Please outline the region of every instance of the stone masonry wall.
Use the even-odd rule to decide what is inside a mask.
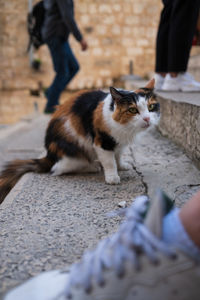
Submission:
[[[129,72],[129,64],[132,59],[134,66],[134,72],[143,76],[154,69],[154,53],[155,39],[161,4],[161,0],[152,0],[151,2],[144,0],[75,0],[76,20],[89,45],[88,52],[81,52],[80,46],[73,37],[70,38],[71,44],[78,59],[81,66],[81,70],[76,78],[71,85],[71,88],[96,87],[100,87],[110,85],[113,79]],[[53,76],[52,68],[48,50],[45,45],[35,55],[42,60],[42,68],[40,72],[34,72],[29,66],[29,58],[26,52],[28,41],[28,37],[26,31],[26,19],[28,8],[28,0],[10,1],[0,0],[0,59],[1,63],[0,84],[0,89],[22,89],[27,88],[42,80],[45,85],[49,84]]]
[[[200,106],[192,105],[188,103],[177,102],[170,100],[164,99],[160,97],[159,101],[161,105],[161,118],[159,126],[160,131],[163,135],[168,137],[183,148],[186,152],[189,157],[195,162],[198,168],[200,168]]]
[[[70,42],[74,52],[81,66],[81,70],[69,86],[70,89],[77,89],[109,86],[113,84],[113,79],[118,78],[122,75],[129,73],[129,67],[130,61],[133,61],[134,67],[134,73],[143,76],[154,70],[155,40],[159,16],[162,5],[160,0],[74,0],[77,23],[89,45],[88,51],[82,52],[79,44],[71,35]],[[33,97],[29,95],[29,89],[37,89],[40,81],[44,86],[48,86],[52,81],[54,74],[50,57],[47,47],[43,46],[40,50],[34,53],[34,57],[38,58],[43,62],[40,71],[35,71],[30,67],[29,56],[26,51],[28,43],[28,37],[26,27],[26,21],[28,9],[28,0],[0,0],[0,123],[15,122],[22,116],[32,113],[34,109],[34,104],[36,101],[41,112],[45,103],[45,99]]]

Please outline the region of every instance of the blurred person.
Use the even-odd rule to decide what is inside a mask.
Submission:
[[[191,74],[187,73],[188,62],[193,39],[195,33],[199,12],[200,4],[200,0],[163,0],[164,7],[161,13],[160,21],[157,35],[156,50],[156,56],[155,77],[156,83],[155,87],[157,90],[172,91],[181,91],[185,92],[196,91],[200,91],[200,83],[194,80]]]
[[[56,74],[54,79],[51,85],[46,91],[47,103],[44,112],[47,113],[53,113],[55,110],[55,106],[59,104],[59,99],[60,95],[65,88],[68,83],[69,83],[79,70],[79,65],[77,60],[73,53],[68,40],[71,32],[76,40],[80,43],[82,51],[86,50],[88,46],[79,29],[75,21],[74,16],[74,5],[73,0],[44,0],[45,13],[45,17],[44,24],[42,29],[42,33],[43,39],[47,45],[49,49]]]
[[[174,203],[160,190],[151,202],[147,196],[138,196],[130,207],[121,211],[126,217],[116,233],[100,242],[94,251],[86,252],[80,262],[72,265],[69,270],[57,270],[43,273],[11,291],[6,295],[5,300],[62,300],[66,299],[81,300],[146,300],[174,300],[199,300],[200,288],[200,191],[179,209],[173,207]]]

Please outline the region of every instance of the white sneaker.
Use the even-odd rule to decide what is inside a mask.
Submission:
[[[156,72],[154,76],[155,82],[155,89],[158,90],[162,90],[162,88],[164,81],[165,77],[164,77],[157,73]]]
[[[184,73],[180,73],[176,76],[178,77],[171,77],[170,73],[166,75],[162,88],[163,91],[173,91],[192,92],[196,92],[200,91],[200,83],[195,80],[194,79],[192,75],[186,72]]]
[[[178,250],[176,259],[174,250],[168,245],[161,241],[163,216],[171,210],[172,204],[170,200],[162,194],[159,195],[148,209],[149,201],[146,196],[138,197],[130,208],[126,210],[126,219],[119,228],[118,232],[106,239],[101,241],[95,250],[84,255],[80,263],[73,264],[69,272],[63,271],[54,271],[44,273],[9,292],[6,296],[4,300],[62,300],[66,299],[81,300],[167,300],[200,300],[200,264],[192,258]]]

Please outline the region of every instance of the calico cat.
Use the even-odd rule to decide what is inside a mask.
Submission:
[[[121,155],[123,148],[132,142],[135,135],[140,132],[145,130],[159,121],[159,105],[156,96],[153,92],[154,84],[153,78],[146,86],[135,91],[118,90],[112,87],[110,89],[110,93],[99,91],[80,92],[77,96],[69,100],[59,107],[52,117],[50,121],[46,132],[45,145],[47,152],[46,156],[40,159],[22,160],[16,160],[7,164],[2,172],[0,176],[0,203],[22,175],[28,172],[50,172],[54,175],[60,175],[65,173],[82,172],[95,172],[99,171],[99,165],[98,160],[103,168],[106,183],[111,184],[120,184],[120,178],[118,174],[118,169],[128,170],[131,166],[127,163],[123,162]]]

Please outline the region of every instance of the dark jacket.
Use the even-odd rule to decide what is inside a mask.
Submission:
[[[79,41],[83,38],[76,24],[74,17],[74,7],[73,0],[44,0],[44,6],[46,11],[44,23],[42,31],[43,39],[47,40],[54,36],[58,36],[66,40],[68,39],[70,33],[72,33],[78,42]]]

